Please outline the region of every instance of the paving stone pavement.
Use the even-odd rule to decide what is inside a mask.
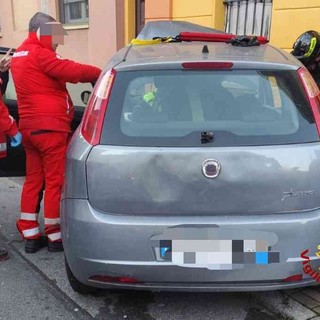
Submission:
[[[315,313],[315,317],[309,318],[308,319],[316,320],[320,320],[320,286],[314,286],[316,287],[299,288],[301,289],[286,290],[282,291],[284,295],[286,295],[314,313]]]

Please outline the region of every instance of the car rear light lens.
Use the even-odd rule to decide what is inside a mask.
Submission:
[[[294,275],[286,278],[281,281],[283,282],[292,282],[301,281],[302,279],[302,274],[296,274],[298,275]]]
[[[302,82],[308,97],[312,110],[315,120],[319,136],[320,136],[320,91],[318,87],[313,78],[307,69],[302,67],[298,71],[298,73]]]
[[[229,62],[185,62],[187,63],[182,63],[182,67],[186,69],[228,69],[233,67],[233,63]]]
[[[116,74],[116,72],[113,68],[104,74],[99,80],[90,98],[81,123],[81,133],[87,142],[94,146],[95,145],[99,144],[100,140],[103,122],[107,107],[111,91],[114,81]]]
[[[134,278],[128,277],[118,277],[99,275],[94,275],[89,278],[89,280],[101,282],[111,283],[109,282],[116,283],[124,283],[131,284],[138,283],[142,283],[142,282]]]

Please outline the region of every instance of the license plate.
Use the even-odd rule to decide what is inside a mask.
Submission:
[[[230,269],[230,266],[235,265],[243,265],[248,264],[265,265],[273,263],[279,263],[279,252],[274,252],[270,251],[267,242],[263,240],[218,240],[160,240],[158,256],[162,261],[170,261],[175,265],[195,267],[201,267],[210,265],[216,269]]]

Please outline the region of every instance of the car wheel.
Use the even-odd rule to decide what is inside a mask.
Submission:
[[[71,270],[66,258],[65,256],[65,266],[68,280],[70,285],[74,291],[83,295],[85,295],[97,292],[98,290],[97,288],[91,287],[84,284],[79,281],[78,280],[74,275]]]

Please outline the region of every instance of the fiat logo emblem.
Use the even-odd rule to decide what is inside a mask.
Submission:
[[[205,177],[210,178],[214,178],[218,176],[220,172],[221,168],[221,167],[220,163],[216,160],[212,159],[208,159],[204,161],[202,165],[202,171]]]

